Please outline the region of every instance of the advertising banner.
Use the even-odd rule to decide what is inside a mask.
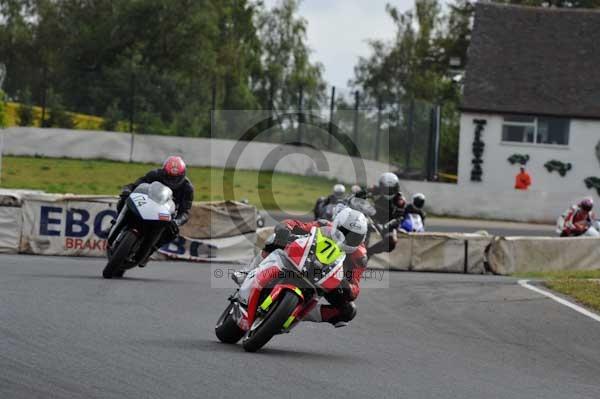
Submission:
[[[23,225],[19,249],[23,253],[50,255],[85,256],[97,256],[102,257],[106,255],[107,239],[111,220],[117,216],[115,200],[102,199],[63,197],[51,198],[47,200],[40,199],[25,200],[21,209]],[[240,234],[229,237],[209,239],[195,239],[182,236],[160,249],[159,253],[170,258],[192,261],[246,262],[253,256],[255,231]],[[195,204],[194,208],[207,208],[204,206]],[[254,207],[249,207],[253,216],[255,212]]]
[[[86,256],[105,256],[108,233],[110,222],[116,215],[115,203],[111,201],[96,202],[73,200],[45,201],[25,200],[22,207],[23,225],[19,252],[36,254],[51,255]]]

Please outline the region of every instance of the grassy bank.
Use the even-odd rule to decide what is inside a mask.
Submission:
[[[600,312],[600,270],[574,270],[572,271],[538,272],[527,273],[516,275],[516,277],[529,278],[544,279],[544,284],[549,288],[555,291],[572,297],[581,304]]]
[[[99,194],[117,195],[122,186],[133,181],[157,165],[96,160],[90,161],[82,160],[24,157],[3,157],[1,188],[19,188],[36,189],[54,193]],[[334,182],[323,178],[301,176],[285,174],[276,174],[262,173],[254,171],[235,171],[218,169],[189,167],[188,174],[196,190],[196,201],[213,201],[227,199],[247,199],[259,208],[272,209],[279,207],[285,210],[307,211],[311,209],[317,197],[329,192]]]
[[[591,308],[597,311],[600,311],[600,281],[596,280],[574,279],[558,279],[556,280],[549,280],[545,283],[547,287],[553,290],[572,297],[582,304]]]

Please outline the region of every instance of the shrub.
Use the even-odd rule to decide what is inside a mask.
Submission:
[[[109,131],[117,131],[118,126],[120,121],[123,120],[123,114],[120,109],[118,100],[115,100],[110,104],[105,113],[103,122],[101,126],[102,130]]]
[[[6,126],[6,110],[5,97],[4,93],[1,89],[0,92],[0,128],[5,128]]]
[[[48,108],[50,109],[48,119],[42,124],[46,127],[55,127],[68,129],[72,129],[75,127],[75,123],[71,115],[67,112],[62,104],[62,100],[60,96],[53,93],[50,97],[50,103]]]
[[[22,97],[21,102],[17,110],[17,126],[33,126],[35,118],[34,109],[32,105],[31,99],[31,95],[29,90],[25,90]]]

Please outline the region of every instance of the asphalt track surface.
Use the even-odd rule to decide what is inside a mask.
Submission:
[[[152,261],[146,269],[136,269],[121,280],[104,280],[99,277],[104,262],[100,259],[18,256],[0,255],[0,398],[254,398],[277,397],[312,398],[570,398],[600,398],[600,324],[549,299],[519,286],[514,278],[437,274],[391,273],[389,288],[363,290],[358,301],[359,315],[348,327],[339,329],[323,324],[303,323],[289,334],[275,337],[261,353],[248,354],[238,345],[220,344],[214,335],[214,323],[225,305],[229,290],[211,288],[209,265]]]

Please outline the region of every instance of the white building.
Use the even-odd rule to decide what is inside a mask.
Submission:
[[[599,205],[600,179],[600,11],[519,7],[486,3],[477,3],[472,38],[468,54],[460,132],[458,194],[466,201],[465,206],[473,206],[473,215],[509,218],[511,214],[520,220],[550,221],[573,201],[585,196],[592,196]],[[532,184],[527,191],[514,190],[515,179],[522,162],[531,176]]]

